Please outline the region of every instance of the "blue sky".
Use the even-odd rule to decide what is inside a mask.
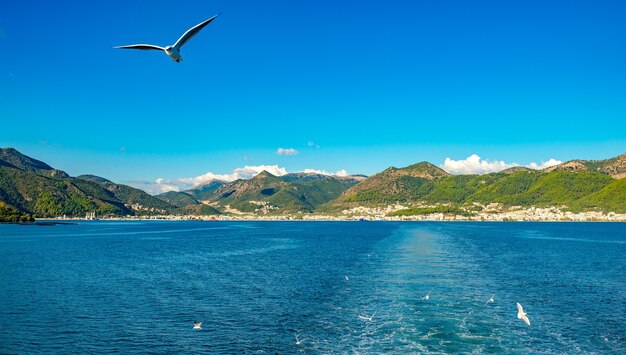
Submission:
[[[0,2],[0,123],[0,146],[10,146],[74,175],[92,173],[135,186],[161,178],[169,181],[211,173],[226,173],[246,165],[277,165],[291,171],[314,169],[372,174],[391,165],[402,166],[425,160],[440,165],[447,158],[460,161],[475,153],[485,160],[521,164],[578,158],[599,159],[626,153],[626,1],[210,1],[65,1],[45,2],[24,0]],[[223,14],[183,47],[184,62],[177,64],[162,53],[112,49],[117,45],[137,43],[171,44],[188,28],[219,12]],[[295,155],[277,154],[279,148],[297,150]]]

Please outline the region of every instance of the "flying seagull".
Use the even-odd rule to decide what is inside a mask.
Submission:
[[[429,299],[431,297],[429,296],[431,292],[430,290],[426,295],[422,297],[423,302],[424,301]]]
[[[349,277],[346,275],[344,275],[346,281],[349,281]]]
[[[298,340],[298,334],[294,334],[296,340],[295,344],[298,345],[300,345],[305,339],[300,340],[299,338]]]
[[[527,313],[525,313],[521,305],[522,304],[517,303],[517,307],[518,311],[517,318],[523,321],[529,326],[530,326],[530,322],[528,316],[527,318]]]
[[[491,297],[486,303],[487,304],[494,302],[494,299],[495,295],[494,293]]]
[[[372,320],[374,316],[377,312],[376,310],[370,317],[364,316],[359,316],[358,315],[359,319],[366,321],[372,321]]]
[[[174,45],[163,47],[158,46],[150,44],[135,44],[131,45],[119,46],[113,48],[128,49],[151,50],[159,50],[163,51],[176,62],[181,62],[183,58],[180,53],[181,48],[184,44],[198,33],[207,25],[220,15],[218,14],[204,21],[188,30],[178,39]]]
[[[201,328],[202,322],[202,321],[194,321],[194,324],[193,329],[203,329]]]

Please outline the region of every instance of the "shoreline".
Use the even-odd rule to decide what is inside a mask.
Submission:
[[[622,223],[626,222],[626,218],[605,218],[601,219],[597,218],[587,219],[484,219],[458,218],[432,218],[428,217],[410,218],[344,218],[320,216],[305,218],[273,217],[221,218],[211,218],[195,216],[151,216],[147,217],[128,217],[106,218],[87,219],[83,218],[38,218],[35,222],[25,223],[19,223],[24,225],[35,224],[38,222],[60,222],[55,224],[65,224],[61,222],[121,221],[127,222],[138,221],[178,221],[223,222],[365,222],[469,222],[478,222],[491,223],[495,222],[506,223],[510,222],[519,223],[525,222],[534,223],[542,222],[547,223]]]
[[[110,216],[99,218],[92,214],[85,217],[68,218],[64,216],[52,218],[38,218],[37,221],[86,221],[91,220],[136,221],[154,220],[185,221],[193,220],[204,221],[342,221],[348,222],[361,221],[379,221],[400,222],[404,221],[451,222],[626,222],[626,214],[594,211],[578,212],[564,211],[559,207],[537,207],[523,208],[516,206],[505,208],[496,204],[486,206],[480,211],[471,212],[466,210],[469,214],[459,214],[452,212],[434,212],[410,215],[390,215],[396,211],[407,208],[401,205],[381,207],[358,207],[333,214],[297,213],[279,215],[246,213],[238,213],[202,216],[192,215]]]

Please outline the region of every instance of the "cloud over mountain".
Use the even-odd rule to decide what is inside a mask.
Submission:
[[[503,161],[493,160],[491,161],[482,159],[478,154],[473,154],[466,159],[458,160],[454,160],[450,158],[446,158],[443,164],[440,165],[441,168],[452,174],[483,174],[501,171],[512,167],[523,166],[515,162],[507,163]],[[537,170],[563,163],[560,161],[552,158],[540,164],[532,162],[524,166],[526,167]]]
[[[323,170],[309,169],[305,169],[301,172],[308,173],[312,173],[324,175],[335,176],[341,176],[339,177],[347,176],[350,174],[344,169],[334,172],[334,173]]]
[[[210,172],[194,177],[180,178],[173,180],[167,180],[163,178],[159,178],[152,182],[143,181],[141,182],[134,182],[134,185],[143,189],[151,194],[157,194],[170,191],[182,191],[206,184],[214,180],[219,180],[229,182],[240,179],[249,179],[255,176],[261,172],[266,171],[276,176],[282,176],[289,173],[286,168],[275,165],[259,165],[255,166],[246,166],[234,169],[231,173],[221,174]],[[305,169],[301,172],[320,174],[334,176],[347,176],[350,174],[344,169],[340,170],[334,173],[323,170],[311,169]]]

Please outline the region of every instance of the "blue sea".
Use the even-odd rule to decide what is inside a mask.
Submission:
[[[0,225],[0,353],[247,353],[395,353],[626,353],[626,223],[544,223],[234,222],[96,221],[54,226]],[[516,302],[521,303],[530,318],[530,328],[517,318]],[[194,321],[203,321],[201,330],[192,330]],[[485,303],[495,293],[494,303]],[[421,300],[429,291],[430,299]]]

